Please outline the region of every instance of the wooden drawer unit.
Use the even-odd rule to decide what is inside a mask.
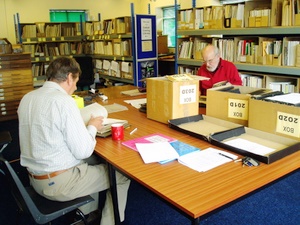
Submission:
[[[5,55],[0,55],[0,70],[3,69],[10,69],[27,68],[31,68],[31,61],[30,54],[7,54]]]
[[[5,54],[0,56],[0,121],[15,119],[17,118],[17,109],[20,101],[24,95],[33,89],[33,82],[31,66],[31,61],[30,54]]]
[[[33,86],[27,85],[29,86],[22,86],[15,88],[4,88],[0,89],[0,103],[8,101],[19,100],[27,93],[32,90],[33,90]]]
[[[17,101],[12,101],[0,102],[0,121],[10,120],[13,119],[17,119],[17,111],[20,100],[15,100]]]
[[[0,88],[14,87],[28,85],[32,85],[33,81],[31,68],[29,69],[23,69],[5,70],[0,70]]]

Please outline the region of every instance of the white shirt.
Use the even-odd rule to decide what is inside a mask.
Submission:
[[[27,168],[34,173],[46,173],[70,168],[81,163],[81,160],[87,158],[93,153],[96,142],[95,137],[97,132],[96,127],[92,126],[86,127],[84,123],[79,110],[73,98],[60,86],[56,82],[46,81],[42,87],[27,94],[23,97],[18,108],[19,126],[19,133],[21,153],[21,165]]]

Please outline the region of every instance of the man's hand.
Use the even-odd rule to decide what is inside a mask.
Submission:
[[[89,121],[88,120],[88,125],[92,125],[92,126],[96,127],[96,128],[98,131],[101,130],[102,126],[103,127],[102,123],[103,125],[103,119],[105,119],[101,116],[96,117],[92,116],[91,117]]]

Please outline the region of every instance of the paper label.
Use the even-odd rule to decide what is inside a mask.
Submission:
[[[196,96],[198,92],[196,89],[196,85],[187,85],[185,86],[180,86],[180,104],[187,104],[196,102]]]
[[[231,118],[243,120],[248,120],[248,100],[232,99],[228,99],[228,118]]]
[[[276,131],[276,132],[287,135],[299,138],[300,136],[300,116],[286,113],[282,112],[277,112]]]

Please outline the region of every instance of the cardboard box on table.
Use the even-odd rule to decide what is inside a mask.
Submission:
[[[251,157],[261,162],[268,164],[272,163],[278,160],[299,150],[300,148],[300,143],[296,140],[265,132],[247,127],[241,127],[229,130],[217,133],[211,135],[210,138],[212,144],[217,146],[237,153],[242,155]],[[242,139],[270,148],[274,150],[266,154],[260,154],[245,150],[246,146],[241,145],[240,147],[233,147],[225,142],[231,140],[235,140],[237,139]]]
[[[272,102],[253,99],[249,99],[249,127],[255,129],[290,138],[300,141],[300,107]]]
[[[168,120],[183,117],[195,115],[199,114],[199,80],[195,79],[186,80],[182,81],[173,81],[169,78],[176,77],[176,75],[172,76],[147,78],[147,118],[155,120],[167,124]]]
[[[244,126],[248,126],[249,99],[251,98],[250,92],[251,93],[255,91],[262,90],[262,88],[257,88],[242,86],[237,86],[234,85],[230,86],[224,86],[216,88],[212,88],[207,90],[206,106],[206,115],[235,123],[240,124]],[[223,91],[227,88],[230,90]]]

